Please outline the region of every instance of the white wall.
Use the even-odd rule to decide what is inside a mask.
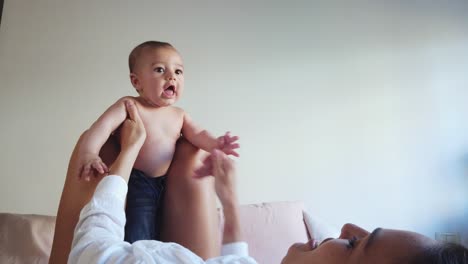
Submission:
[[[134,93],[128,79],[127,58],[129,51],[140,42],[151,39],[168,41],[174,44],[184,56],[186,67],[186,93],[180,103],[198,122],[218,135],[229,129],[242,137],[241,158],[238,162],[240,196],[243,203],[285,200],[304,200],[311,211],[335,225],[353,222],[372,229],[378,226],[412,229],[433,237],[434,231],[458,231],[467,236],[468,200],[468,7],[467,1],[374,1],[354,3],[331,1],[216,1],[187,3],[166,1],[110,1],[6,0],[0,31],[0,133],[1,159],[0,211],[23,213],[55,214],[64,180],[69,155],[80,132],[87,128],[116,98]]]

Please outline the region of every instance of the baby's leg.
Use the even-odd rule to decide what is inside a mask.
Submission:
[[[186,247],[205,259],[220,255],[220,237],[218,216],[216,206],[216,195],[214,189],[214,180],[211,176],[200,179],[193,177],[193,172],[196,166],[200,164],[202,157],[207,154],[195,147],[186,140],[182,138],[178,141],[172,164],[168,174],[167,185],[163,206],[163,224],[161,232],[162,240],[178,243]]]
[[[81,210],[90,200],[98,183],[101,178],[96,179],[92,178],[90,182],[87,182],[78,178],[78,150],[82,141],[83,136],[81,136],[76,145],[70,159],[67,174],[65,181],[57,214],[55,230],[51,254],[50,256],[49,263],[56,264],[67,263],[69,253],[71,249],[71,245],[74,231]],[[104,145],[101,155],[105,164],[111,164],[114,160],[118,151],[115,144],[110,140]]]
[[[124,240],[130,243],[140,240],[160,240],[161,216],[162,213],[160,209],[167,176],[154,177],[148,176],[143,172],[137,169],[133,169],[129,178],[128,185],[128,189],[125,214],[126,212],[125,236]]]

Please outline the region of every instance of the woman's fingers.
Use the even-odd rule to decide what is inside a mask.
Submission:
[[[235,151],[230,151],[230,153],[225,153],[215,148],[208,157],[203,160],[203,164],[200,168],[195,171],[196,176],[199,177],[207,176],[211,175],[215,177],[222,177],[228,173],[232,170],[232,160],[228,158],[226,154],[238,155]]]
[[[128,113],[129,119],[134,121],[139,122],[141,121],[138,110],[134,102],[130,100],[126,100],[125,103],[126,108]]]
[[[213,171],[212,169],[213,176],[217,177],[223,173],[222,163],[221,158],[221,154],[219,150],[215,149],[212,152],[211,157],[212,161]]]
[[[213,167],[211,162],[207,163],[202,165],[204,166],[202,166],[196,170],[195,171],[195,175],[196,177],[200,177],[211,176],[212,174]]]

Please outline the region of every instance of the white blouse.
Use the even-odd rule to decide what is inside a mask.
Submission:
[[[167,243],[151,240],[143,240],[135,242],[133,244],[123,241],[124,235],[125,216],[124,207],[127,191],[127,183],[119,176],[114,175],[104,177],[98,185],[90,202],[82,209],[79,221],[75,229],[71,252],[67,263],[162,263],[192,263],[227,264],[231,263],[242,264],[256,264],[255,260],[248,255],[248,245],[244,242],[238,242],[222,245],[222,256],[205,261],[186,248],[176,243]]]

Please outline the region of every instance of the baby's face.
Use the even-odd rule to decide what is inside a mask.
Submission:
[[[130,75],[132,83],[139,93],[141,98],[145,100],[149,104],[156,107],[168,106],[174,104],[182,94],[184,87],[184,70],[182,58],[175,49],[168,47],[162,48],[148,48],[139,58],[135,72]]]

